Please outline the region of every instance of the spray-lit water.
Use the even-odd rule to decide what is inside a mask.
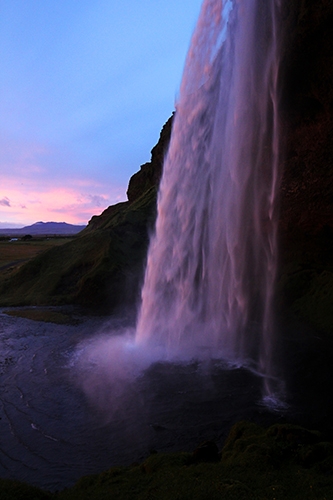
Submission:
[[[222,357],[243,365],[249,365],[265,376],[265,391],[268,399],[276,389],[273,374],[274,318],[272,308],[277,261],[277,193],[279,182],[279,127],[278,94],[279,51],[278,40],[278,0],[205,0],[187,59],[159,196],[156,232],[150,247],[142,296],[142,306],[137,328],[137,341],[140,345],[161,347],[167,359],[201,357]]]

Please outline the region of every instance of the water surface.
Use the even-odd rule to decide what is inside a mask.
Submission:
[[[231,370],[221,362],[215,361],[205,363],[190,362],[183,364],[160,362],[152,365],[122,388],[120,397],[106,377],[100,380],[100,404],[96,405],[85,395],[77,378],[91,377],[91,373],[99,373],[98,367],[79,365],[84,345],[86,350],[95,338],[115,335],[124,321],[116,318],[107,320],[89,320],[77,327],[42,323],[0,314],[0,437],[0,477],[24,481],[51,490],[61,489],[72,484],[83,475],[102,471],[113,465],[128,464],[144,459],[151,451],[192,450],[203,440],[214,439],[220,447],[230,427],[234,422],[245,418],[265,423],[281,419],[280,415],[261,406],[261,379],[243,369]]]

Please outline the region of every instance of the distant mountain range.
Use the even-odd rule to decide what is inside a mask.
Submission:
[[[76,234],[85,228],[87,226],[81,225],[74,225],[63,222],[42,222],[40,221],[28,226],[21,228],[6,228],[0,229],[0,235],[18,236],[31,235],[72,235]]]

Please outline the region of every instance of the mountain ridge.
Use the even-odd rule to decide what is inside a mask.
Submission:
[[[39,221],[31,225],[20,228],[0,228],[0,235],[24,235],[28,234],[35,235],[54,235],[52,234],[61,235],[76,234],[83,230],[87,225],[75,225],[64,222],[52,222],[54,221],[47,222]]]

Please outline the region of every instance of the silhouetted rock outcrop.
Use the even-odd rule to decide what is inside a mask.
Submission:
[[[173,114],[163,127],[158,142],[151,152],[151,161],[144,164],[140,167],[140,171],[134,174],[131,178],[129,182],[127,193],[128,200],[131,202],[135,201],[144,192],[154,186],[158,187],[162,174],[163,164],[164,158],[170,138],[173,118]]]

